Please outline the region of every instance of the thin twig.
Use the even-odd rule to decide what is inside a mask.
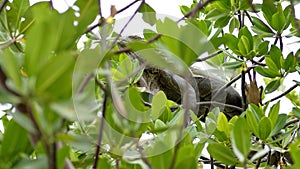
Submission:
[[[234,78],[229,82],[225,84],[225,85],[218,89],[218,91],[217,90],[216,95],[220,93],[219,92],[220,92],[225,89],[229,87],[235,82],[239,79],[240,79],[242,75],[240,74]],[[256,68],[254,67],[248,67],[246,71],[245,69],[245,73],[249,72],[251,69]]]
[[[253,63],[257,64],[255,65],[266,66],[266,64],[264,63],[258,62],[260,61],[256,61],[252,59],[250,61]]]
[[[147,63],[145,62],[141,65],[127,76],[127,77],[123,79],[116,84],[117,87],[119,87],[126,82],[132,77],[137,74],[137,73],[141,71],[146,67]]]
[[[214,160],[212,156],[210,156],[210,161],[211,169],[214,169]]]
[[[0,8],[0,13],[1,13],[5,6],[8,1],[9,0],[4,0],[1,5]]]
[[[283,51],[283,40],[281,35],[279,35],[279,40],[280,46],[280,50]]]
[[[21,94],[20,94],[12,89],[8,86],[7,85],[6,83],[7,77],[1,66],[0,67],[0,86],[2,86],[6,91],[15,96],[20,97],[21,97]]]
[[[175,147],[174,146],[174,151],[169,169],[173,169],[175,167],[175,163],[178,155],[178,151],[180,147],[181,142],[179,141],[181,141],[183,137],[183,133],[189,119],[189,109],[190,107],[186,104],[190,104],[191,103],[183,102],[184,112],[184,116],[183,123],[181,124],[178,136]],[[184,92],[182,98],[187,98],[188,96],[188,92]],[[188,88],[188,82],[186,78],[185,81],[185,88]],[[187,89],[184,90],[187,91]]]
[[[118,14],[124,11],[129,8],[136,3],[140,1],[141,0],[136,0],[134,1],[128,5],[121,9],[116,12],[116,14]]]
[[[102,115],[99,127],[98,141],[97,142],[96,149],[94,157],[95,158],[93,163],[93,167],[91,168],[96,169],[97,167],[99,158],[100,148],[101,150],[101,145],[103,134],[104,125],[106,112],[107,104],[107,100],[108,98],[107,93],[105,90],[104,95],[103,102]]]
[[[246,103],[247,101],[245,88],[246,84],[245,80],[245,76],[246,72],[243,70],[242,69],[241,76],[241,86],[242,100],[242,107],[244,111],[246,108]],[[249,71],[248,73],[250,74]]]
[[[211,164],[211,159],[208,158],[203,156],[200,156],[200,160],[199,158],[198,162],[203,162],[205,164]],[[219,168],[223,169],[226,167],[220,163],[216,162],[213,162],[213,165],[218,167]]]
[[[79,87],[79,88],[77,92],[78,94],[83,92],[83,91],[87,85],[90,80],[95,76],[93,75],[95,74],[91,73],[89,75],[85,77],[83,81]]]
[[[138,139],[135,139],[135,142],[139,153],[140,153],[142,161],[147,165],[149,169],[153,169],[152,165],[151,164],[147,158],[146,157],[144,152],[143,151],[143,147],[139,144]]]
[[[117,42],[119,38],[120,38],[122,34],[125,30],[129,24],[133,19],[138,12],[141,8],[145,2],[145,0],[142,0],[142,1],[139,6],[131,16],[124,26],[123,27],[120,32],[117,36],[112,43],[110,49],[109,47],[109,52]]]
[[[275,97],[264,103],[265,104],[269,102],[271,102],[275,101],[280,98],[284,96],[293,90],[299,85],[297,84],[294,85],[286,91],[279,95]]]
[[[289,121],[285,124],[283,128],[285,129],[285,128],[294,123],[299,122],[299,119],[294,119],[290,121]]]
[[[192,19],[196,16],[196,12],[197,12],[199,11],[213,1],[215,0],[206,0],[203,4],[201,0],[200,0],[197,5],[197,6],[187,13],[180,19],[177,21],[179,22],[185,19],[186,18],[190,17]]]
[[[200,101],[202,102],[197,102],[197,105],[215,105],[222,106],[234,109],[239,111],[243,111],[243,108],[233,105],[219,102],[215,101],[202,101],[204,102]]]
[[[106,22],[107,21],[103,18],[101,18],[99,23],[96,24],[88,28],[85,33],[86,34],[90,32],[94,29],[98,27],[99,25],[99,27],[103,26]]]
[[[103,17],[102,12],[101,4],[101,0],[98,0],[98,5],[100,18],[102,18]]]
[[[224,50],[227,50],[230,48],[226,48],[223,50],[220,50],[205,57],[199,58],[195,61],[197,62],[201,62],[206,61],[206,60],[218,55],[224,52]]]

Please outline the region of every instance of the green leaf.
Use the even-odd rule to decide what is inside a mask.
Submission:
[[[162,130],[168,129],[168,127],[164,122],[159,119],[156,119],[154,125],[155,130],[159,131]]]
[[[190,10],[190,8],[188,6],[182,5],[180,6],[180,10],[183,15],[187,14]]]
[[[274,71],[270,69],[262,67],[263,66],[259,66],[255,68],[255,72],[256,71],[263,76],[271,78],[280,77],[281,75],[278,71]]]
[[[151,115],[153,120],[155,120],[159,118],[164,110],[166,109],[167,99],[167,98],[163,91],[158,91],[160,92],[157,92],[154,96],[152,100],[152,104]]]
[[[139,12],[143,14],[143,16],[142,17],[145,22],[148,23],[152,26],[156,23],[156,14],[154,9],[146,3],[145,2],[139,10]]]
[[[247,55],[250,51],[251,50],[250,45],[249,39],[244,35],[243,34],[240,38],[239,42],[238,43],[238,49],[243,56],[247,56]]]
[[[101,156],[99,159],[97,167],[97,169],[104,169],[102,168],[109,169],[113,169],[113,165],[112,167],[111,163],[112,165],[111,160],[110,158],[105,156]]]
[[[22,153],[24,153],[28,155],[33,151],[30,141],[28,137],[28,132],[24,129],[18,124],[13,120],[11,120],[8,125],[5,129],[5,133],[4,133],[2,142],[1,147],[1,154],[5,155],[1,157],[7,162],[9,162],[6,160],[11,160],[16,158]]]
[[[52,59],[47,62],[44,66],[42,70],[38,73],[36,80],[36,90],[41,93],[47,90],[51,87],[53,87],[55,83],[58,83],[60,78],[64,77],[65,73],[73,70],[73,67],[75,63],[75,61],[74,57],[71,52],[64,52],[52,57]],[[60,93],[58,89],[57,90],[53,95],[56,94]],[[68,85],[66,83],[65,86],[67,86]],[[71,86],[68,86],[70,88],[71,90]]]
[[[259,135],[259,119],[255,116],[253,112],[251,112],[248,108],[246,111],[246,117],[247,123],[250,129],[250,131],[251,129],[253,133],[257,136]]]
[[[269,44],[269,41],[265,41],[261,43],[260,43],[257,50],[258,50],[258,56],[265,55],[267,54],[269,47],[268,48]]]
[[[281,83],[281,79],[277,79],[273,80],[266,86],[265,91],[266,94],[271,93],[276,90],[277,90]]]
[[[2,65],[7,76],[12,80],[14,84],[17,88],[19,90],[21,90],[22,85],[21,76],[20,67],[21,69],[20,61],[20,57],[23,57],[16,53],[14,53],[9,49],[11,48],[7,48],[3,51],[2,60],[3,58],[3,63]]]
[[[231,140],[233,148],[233,150],[235,154],[241,162],[245,162],[250,151],[251,142],[250,144],[251,138],[250,140],[251,135],[250,131],[245,119],[241,117],[242,118],[238,118],[235,123],[231,134],[232,135]]]
[[[272,0],[263,0],[262,9],[263,14],[265,18],[269,24],[270,26],[272,23],[272,18],[273,14],[277,12],[277,9],[275,5],[274,6],[274,1]]]
[[[9,8],[11,9],[6,11],[7,15],[7,20],[10,26],[10,30],[15,31],[20,29],[21,21],[22,23],[21,19],[25,13],[26,11],[29,7],[29,0],[15,0],[11,3],[12,2],[8,2],[7,6],[11,7]]]
[[[259,123],[259,136],[258,136],[261,140],[265,141],[270,135],[272,130],[272,125],[271,120],[267,117],[262,117],[262,118]]]
[[[67,146],[64,146],[60,148],[57,151],[57,163],[56,161],[57,168],[62,169],[63,169],[65,164],[66,158],[70,157],[69,156],[69,154],[71,150],[71,148]]]
[[[280,102],[279,100],[277,103],[272,106],[269,112],[268,116],[272,123],[272,127],[273,129],[277,121],[279,116]]]
[[[233,17],[230,22],[229,26],[229,30],[231,34],[234,30],[234,29],[238,29],[240,26],[240,24],[237,18],[235,17]]]
[[[94,0],[77,0],[75,4],[75,5],[79,7],[79,11],[78,11],[80,15],[76,19],[76,21],[78,21],[77,29],[76,33],[78,34],[76,35],[80,35],[86,31],[88,26],[93,22],[98,14],[98,2]]]
[[[235,51],[236,49],[236,47],[239,41],[240,40],[233,35],[231,34],[225,34],[222,39],[223,39],[223,41],[227,47],[228,46],[231,50]]]
[[[196,169],[197,167],[197,156],[196,158],[194,151],[195,153],[194,146],[191,144],[187,144],[189,145],[185,145],[179,149],[177,159],[179,159],[175,161],[175,169],[180,169],[185,168]]]
[[[229,20],[232,18],[228,15],[221,17],[218,19],[216,21],[214,25],[215,28],[222,28],[226,26],[229,22]]]
[[[293,53],[292,53],[288,54],[288,55],[284,61],[283,67],[285,70],[285,72],[291,72],[295,71],[295,66],[297,65],[297,61],[295,55],[294,57]]]
[[[208,151],[211,156],[217,160],[225,164],[230,165],[234,165],[238,163],[237,159],[235,157],[234,152],[233,154],[232,150],[220,143],[210,143],[207,148]]]
[[[270,34],[273,35],[273,32],[271,28],[266,24],[258,18],[253,16],[252,17],[253,25],[255,25],[251,28],[253,29],[254,28],[259,30],[263,32],[264,33]]]
[[[74,27],[73,22],[75,18],[74,13],[70,10],[62,14],[58,14],[55,10],[51,10],[48,3],[42,2],[34,5],[32,9],[33,13],[36,18],[35,24],[33,24],[30,30],[26,34],[27,39],[26,40],[25,58],[24,69],[27,73],[29,77],[37,75],[44,67],[48,60],[59,51],[67,50],[71,50],[75,45],[74,41],[78,38],[74,32],[76,32]]]
[[[193,24],[189,22],[182,26],[178,27],[178,24],[174,21],[170,19],[166,18],[163,22],[159,20],[156,24],[156,28],[158,32],[163,35],[158,41],[162,43],[156,43],[157,47],[161,50],[168,50],[168,53],[172,54],[172,55],[177,57],[184,61],[186,65],[191,65],[198,57],[200,55],[206,52],[210,52],[214,51],[213,45],[209,42],[207,37],[202,33],[200,29]],[[199,45],[203,47],[199,48]],[[169,28],[172,27],[172,29]]]
[[[213,119],[206,117],[205,124],[206,133],[209,135],[213,134],[216,129],[217,129],[217,125],[215,121]]]
[[[157,35],[157,33],[150,29],[145,29],[144,28],[143,33],[145,39],[150,39]]]
[[[267,68],[273,71],[276,72],[280,71],[279,70],[279,69],[275,63],[272,59],[273,58],[271,58],[267,56],[265,59],[266,63],[266,65],[269,67]]]
[[[236,69],[241,68],[241,67],[243,64],[244,63],[240,61],[237,61],[233,62],[226,62],[221,65],[223,66],[227,69]]]
[[[296,168],[300,168],[300,155],[299,157],[300,152],[299,148],[300,142],[299,140],[295,141],[294,143],[290,144],[289,148],[289,152],[290,152],[294,162],[295,162],[294,167]]]
[[[272,44],[270,51],[270,57],[272,60],[276,65],[277,69],[281,69],[281,68],[283,64],[283,59],[282,52],[277,46],[273,45]],[[266,64],[272,69],[273,66],[274,68],[273,64],[272,67],[270,67],[271,65],[269,66],[267,62]]]
[[[288,115],[284,114],[279,114],[278,118],[273,128],[273,130],[271,134],[269,135],[272,136],[273,136],[279,133],[280,131],[285,125],[288,118]]]
[[[143,102],[140,94],[137,88],[135,87],[129,87],[125,92],[124,101],[124,105],[126,109],[126,114],[127,112],[126,118],[134,122],[142,123],[146,123],[151,121],[150,118],[149,108],[145,106]]]
[[[224,113],[220,112],[220,113],[217,120],[217,127],[219,131],[221,131],[226,132],[224,133],[228,136],[226,137],[229,137],[229,126],[227,118]]]
[[[248,29],[247,27],[242,27],[244,28],[240,29],[238,36],[239,39],[241,39],[243,35],[244,36],[248,39],[250,45],[249,48],[252,49],[253,47],[253,37],[251,33]]]
[[[299,119],[300,119],[300,108],[296,107],[293,107],[292,111],[295,116]]]
[[[283,31],[285,24],[286,20],[285,22],[285,17],[283,12],[282,9],[280,10],[274,14],[273,13],[272,20],[272,25],[271,23],[272,28],[280,33]]]

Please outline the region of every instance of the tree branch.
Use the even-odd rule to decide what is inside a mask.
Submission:
[[[226,48],[223,50],[220,50],[205,57],[199,58],[195,61],[197,62],[202,62],[207,60],[222,53],[224,52],[224,50],[228,50],[230,48]]]
[[[200,11],[200,10],[213,1],[215,0],[206,0],[203,4],[201,0],[199,0],[199,1],[196,7],[194,8],[186,14],[180,19],[177,21],[179,22],[185,19],[186,18],[190,17],[192,19],[196,16],[196,12]]]
[[[129,24],[133,19],[138,12],[141,8],[142,6],[145,2],[145,0],[142,0],[139,6],[135,11],[132,16],[131,16],[127,22],[123,27],[120,32],[117,36],[112,43],[111,47],[108,49],[110,50],[112,49],[115,44],[116,44],[118,40],[121,36],[122,34]]]
[[[97,167],[99,158],[100,148],[101,150],[101,145],[103,134],[105,118],[107,105],[107,101],[108,97],[107,95],[107,91],[105,91],[103,101],[102,115],[99,127],[99,130],[98,139],[95,152],[94,157],[95,155],[94,159],[95,158],[93,163],[93,167],[91,168],[96,169]]]
[[[103,17],[102,12],[101,4],[101,0],[98,0],[98,5],[100,18],[102,18]]]
[[[234,109],[242,112],[243,110],[244,112],[243,108],[235,106],[235,105],[228,104],[215,101],[200,101],[202,102],[197,102],[197,105],[215,105],[222,106]]]
[[[0,13],[1,13],[8,1],[9,0],[4,0],[1,5],[0,8]]]
[[[294,85],[286,91],[279,95],[275,97],[264,103],[265,104],[269,102],[272,102],[284,96],[290,92],[298,86],[298,84],[296,84]]]

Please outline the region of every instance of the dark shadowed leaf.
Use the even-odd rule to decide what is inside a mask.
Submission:
[[[238,162],[232,150],[227,147],[224,145],[220,143],[212,143],[208,145],[207,149],[211,156],[217,160],[225,164],[230,165],[234,165],[238,163]]]

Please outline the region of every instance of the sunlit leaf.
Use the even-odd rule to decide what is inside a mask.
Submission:
[[[245,162],[250,151],[250,145],[251,147],[250,139],[250,135],[251,137],[250,131],[245,119],[243,118],[238,118],[234,125],[233,130],[231,134],[231,140],[233,148],[233,150],[235,154],[241,162]]]
[[[156,15],[155,10],[148,4],[146,3],[145,2],[139,10],[139,12],[141,12],[143,16],[142,16],[144,21],[147,23],[148,23],[153,26],[156,22]]]

